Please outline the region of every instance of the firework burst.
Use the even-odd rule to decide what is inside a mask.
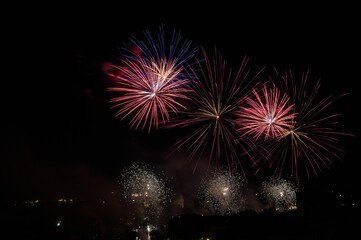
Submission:
[[[294,104],[289,104],[289,97],[285,94],[281,95],[280,91],[274,86],[269,90],[265,84],[262,89],[262,91],[252,90],[252,96],[246,96],[243,100],[246,106],[241,106],[239,112],[239,122],[241,126],[238,130],[257,139],[263,135],[266,141],[269,137],[276,138],[284,134],[287,130],[291,128],[293,121],[295,117],[295,113],[292,113]]]
[[[236,113],[240,103],[239,99],[246,90],[258,73],[252,78],[248,79],[249,71],[245,69],[249,59],[245,56],[238,71],[233,77],[231,69],[227,69],[223,58],[216,50],[214,59],[209,59],[203,48],[204,61],[198,61],[200,71],[196,73],[192,72],[196,79],[191,85],[192,91],[190,95],[191,103],[187,106],[187,110],[182,112],[181,119],[169,125],[171,127],[177,126],[190,129],[190,133],[175,144],[175,151],[185,146],[189,152],[189,158],[192,159],[197,155],[197,161],[194,169],[196,169],[199,160],[204,152],[209,152],[209,162],[208,167],[213,161],[216,169],[220,166],[220,158],[227,159],[229,169],[233,166],[237,167],[240,162],[238,156],[237,149],[240,145],[238,141],[237,122]]]
[[[265,195],[266,200],[270,205],[272,207],[280,211],[284,211],[296,208],[297,201],[296,203],[297,197],[296,195],[297,191],[297,187],[289,181],[282,179],[278,179],[272,178],[268,181],[262,182],[261,192],[264,197]]]
[[[290,102],[294,104],[293,113],[297,113],[288,126],[277,138],[260,144],[265,152],[263,156],[267,155],[262,164],[258,165],[259,169],[268,162],[270,167],[274,167],[279,179],[289,162],[290,161],[292,175],[294,175],[299,185],[299,173],[300,169],[304,169],[309,178],[312,172],[317,176],[324,167],[329,168],[332,163],[333,158],[339,158],[337,152],[342,152],[342,150],[336,146],[339,141],[339,136],[348,134],[339,132],[334,129],[338,122],[334,119],[341,114],[326,114],[326,111],[336,98],[329,96],[319,101],[316,99],[320,86],[320,81],[318,81],[312,91],[309,94],[306,89],[308,76],[308,71],[302,74],[300,83],[296,84],[290,71],[280,78],[283,91],[287,93],[290,98]]]
[[[120,65],[122,70],[120,74],[115,78],[119,80],[117,87],[108,88],[109,91],[116,92],[117,96],[109,101],[114,104],[112,108],[119,108],[115,117],[122,116],[121,120],[127,117],[131,117],[130,126],[136,129],[141,126],[143,130],[148,123],[148,132],[153,127],[157,128],[160,121],[164,123],[169,121],[171,112],[176,113],[181,109],[186,109],[181,101],[187,98],[186,94],[189,90],[188,86],[190,79],[186,70],[187,67],[185,63],[193,57],[197,49],[190,49],[191,41],[185,41],[182,45],[180,32],[173,31],[171,43],[167,44],[162,26],[156,40],[153,39],[152,35],[149,31],[145,31],[146,42],[138,40],[134,37],[131,38],[132,50],[126,50]]]
[[[245,187],[244,178],[240,175],[235,172],[223,171],[218,172],[215,174],[211,174],[204,178],[201,184],[199,193],[199,197],[206,207],[211,208],[210,210],[218,214],[225,215],[234,214],[242,210],[245,202]]]
[[[152,171],[143,164],[142,165],[134,164],[121,173],[119,184],[121,188],[124,192],[124,196],[129,202],[138,218],[151,220],[156,221],[160,216],[165,206],[170,198],[170,189],[166,186],[165,182]]]

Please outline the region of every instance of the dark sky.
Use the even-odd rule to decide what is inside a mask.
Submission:
[[[113,118],[113,111],[109,109],[109,95],[105,90],[107,82],[102,71],[103,64],[117,56],[117,48],[133,34],[138,34],[144,29],[156,30],[160,24],[182,30],[184,37],[209,49],[217,46],[231,66],[236,67],[245,54],[249,55],[251,68],[256,69],[273,64],[280,68],[293,68],[297,73],[310,69],[313,80],[322,79],[322,94],[334,94],[351,93],[334,104],[332,111],[344,113],[339,119],[341,131],[355,134],[355,137],[342,138],[341,146],[345,151],[342,162],[337,162],[331,170],[321,175],[316,181],[341,181],[353,187],[357,179],[358,150],[360,129],[358,121],[360,98],[358,92],[360,55],[358,30],[360,19],[355,13],[355,6],[325,6],[319,7],[306,5],[290,6],[280,9],[276,6],[253,7],[244,5],[215,7],[211,9],[188,7],[182,6],[168,10],[156,10],[130,6],[119,8],[109,6],[88,10],[84,8],[74,9],[66,7],[64,11],[49,7],[48,11],[18,12],[12,19],[21,19],[4,31],[8,31],[6,47],[9,52],[2,87],[3,122],[1,126],[1,187],[9,198],[44,197],[78,193],[91,196],[93,192],[107,191],[116,185],[116,177],[124,165],[131,161],[143,160],[161,165],[166,169],[174,169],[163,161],[172,142],[172,131],[142,132],[129,129],[126,123]],[[188,176],[191,168],[185,167],[184,176]]]

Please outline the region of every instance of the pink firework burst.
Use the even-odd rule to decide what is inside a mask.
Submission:
[[[300,181],[300,171],[304,170],[309,178],[313,172],[316,176],[325,168],[329,168],[335,158],[340,159],[339,153],[344,151],[338,147],[339,137],[347,135],[352,136],[351,134],[344,133],[334,130],[338,123],[335,119],[341,114],[328,114],[327,112],[330,106],[338,97],[329,96],[319,101],[317,99],[320,84],[319,80],[309,93],[306,88],[308,77],[308,71],[302,74],[299,84],[295,84],[291,70],[280,77],[276,69],[275,71],[280,80],[282,88],[290,96],[290,101],[294,103],[294,109],[293,111],[297,113],[291,121],[290,126],[275,138],[260,143],[263,153],[261,157],[255,163],[258,167],[257,173],[263,165],[267,164],[271,167],[275,168],[275,173],[281,178],[282,173],[286,171],[287,167],[291,168],[291,174],[295,177],[298,185]],[[258,165],[262,159],[262,164]]]
[[[157,62],[153,59],[150,63],[141,57],[137,57],[136,61],[132,60],[124,60],[125,67],[118,83],[119,87],[110,88],[107,90],[117,92],[120,96],[109,100],[116,105],[112,106],[116,108],[120,107],[115,116],[122,115],[122,120],[126,117],[132,115],[130,126],[137,129],[142,123],[142,130],[149,121],[149,132],[152,126],[158,127],[159,121],[166,122],[169,120],[169,112],[178,112],[180,108],[185,108],[181,101],[188,98],[186,94],[189,90],[187,86],[189,79],[185,77],[180,77],[180,73],[184,70],[182,66],[175,68],[175,61],[167,61],[167,59],[163,59]]]
[[[189,77],[186,70],[188,61],[193,57],[198,48],[190,48],[191,42],[187,40],[182,43],[180,32],[176,32],[174,28],[170,40],[164,33],[163,25],[154,39],[150,31],[143,31],[146,41],[139,40],[134,37],[130,39],[132,45],[129,49],[125,49],[125,53],[117,69],[121,70],[113,78],[117,80],[117,86],[108,88],[109,91],[115,92],[116,96],[109,101],[114,103],[113,108],[117,108],[116,117],[121,115],[121,120],[127,117],[131,118],[130,122],[130,126],[136,129],[141,126],[142,130],[149,124],[148,131],[149,133],[152,127],[158,128],[158,124],[168,122],[170,118],[170,113],[176,113],[185,108],[181,102],[188,98],[186,94],[189,90]]]
[[[244,135],[248,135],[257,139],[263,135],[266,141],[269,137],[276,138],[285,133],[291,126],[296,114],[292,112],[294,104],[289,104],[289,97],[285,94],[282,95],[280,91],[273,85],[269,90],[265,84],[260,92],[253,88],[251,96],[247,96],[243,98],[244,105],[241,106],[238,114],[240,127],[238,130],[242,132]]]

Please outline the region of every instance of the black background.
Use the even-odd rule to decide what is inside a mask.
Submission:
[[[360,107],[359,88],[359,17],[352,5],[332,5],[318,6],[301,3],[292,5],[262,5],[252,6],[241,4],[233,5],[195,6],[184,3],[176,3],[164,9],[160,6],[137,6],[141,4],[114,6],[43,6],[20,9],[16,7],[11,9],[11,16],[4,24],[4,66],[1,91],[2,100],[1,149],[1,188],[5,199],[30,198],[55,198],[63,194],[93,196],[116,186],[116,179],[125,163],[142,159],[150,163],[166,165],[164,161],[165,152],[171,145],[172,131],[143,132],[128,129],[127,123],[113,118],[114,111],[109,109],[109,95],[106,90],[107,84],[102,68],[105,62],[113,61],[117,57],[119,46],[128,40],[131,34],[138,34],[145,29],[156,31],[160,24],[180,29],[184,38],[192,40],[195,45],[201,45],[210,50],[216,45],[230,65],[235,68],[246,53],[250,58],[250,67],[255,70],[273,64],[281,69],[292,68],[297,75],[310,68],[310,80],[322,78],[322,95],[350,93],[332,105],[331,112],[342,113],[338,130],[356,135],[352,137],[343,137],[339,146],[345,150],[341,161],[336,161],[330,170],[326,170],[317,178],[311,178],[310,183],[333,183],[358,189],[359,111]],[[191,167],[185,167],[186,176]]]

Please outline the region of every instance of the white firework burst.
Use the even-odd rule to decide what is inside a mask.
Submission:
[[[158,219],[162,213],[170,197],[171,190],[167,187],[165,181],[160,177],[155,174],[151,169],[144,164],[134,164],[122,172],[119,183],[121,188],[124,190],[124,198],[128,199],[128,203],[133,209],[138,218],[148,219],[147,222]]]
[[[296,195],[298,190],[296,186],[291,182],[284,179],[279,179],[272,178],[268,181],[263,181],[261,191],[264,196],[265,196],[266,200],[270,205],[272,207],[280,211],[285,211],[296,208],[296,203],[297,197]]]
[[[242,176],[235,172],[223,171],[218,172],[215,174],[210,174],[203,179],[201,183],[199,194],[200,199],[207,208],[213,212],[217,214],[226,215],[234,214],[242,210],[245,202],[245,187],[244,180]]]

